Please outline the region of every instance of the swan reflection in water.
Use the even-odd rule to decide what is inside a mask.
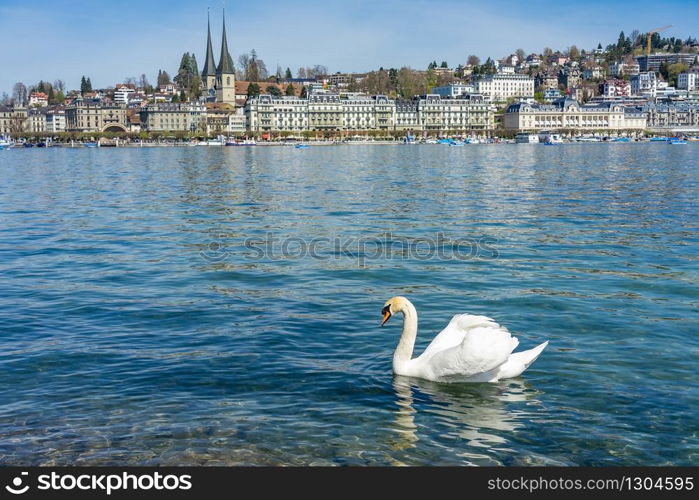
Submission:
[[[537,397],[538,391],[522,379],[512,379],[492,384],[446,384],[402,376],[394,376],[393,383],[398,408],[395,414],[393,429],[399,438],[391,440],[394,450],[403,450],[416,447],[421,433],[416,420],[420,420],[419,412],[425,413],[425,417],[431,420],[436,417],[436,423],[429,424],[431,431],[437,431],[444,436],[463,440],[465,445],[473,448],[464,451],[463,457],[477,459],[488,458],[486,451],[495,447],[504,452],[508,439],[504,434],[515,432],[524,425],[523,420],[533,416],[534,411],[527,408],[540,406]]]

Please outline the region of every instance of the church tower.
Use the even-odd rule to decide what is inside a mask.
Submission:
[[[223,30],[222,39],[221,54],[219,64],[216,70],[216,102],[228,103],[235,106],[235,79],[233,62],[228,50],[225,23],[225,10],[224,8]]]
[[[211,38],[209,14],[207,12],[207,29],[208,33],[207,42],[207,48],[205,62],[201,75],[202,89],[205,95],[215,97],[216,71],[216,66],[214,60]]]

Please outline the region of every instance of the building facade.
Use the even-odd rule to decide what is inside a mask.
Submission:
[[[158,103],[149,105],[140,111],[140,118],[141,130],[152,132],[157,131],[161,132],[168,131],[183,131],[193,133],[206,131],[206,107],[203,103],[195,102],[188,102],[186,103]]]
[[[699,89],[699,72],[695,71],[690,72],[685,72],[678,75],[677,82],[677,87],[678,89],[691,91]]]
[[[518,74],[497,74],[482,76],[475,82],[476,92],[495,102],[503,102],[510,98],[530,97],[534,97],[534,79],[526,75]]]
[[[646,116],[648,128],[654,131],[672,132],[685,132],[692,133],[699,132],[699,105],[695,104],[681,103],[660,104],[658,103],[647,103],[642,109]]]
[[[506,130],[519,131],[562,130],[566,129],[579,131],[594,130],[620,131],[625,130],[642,130],[646,128],[646,117],[642,110],[634,107],[626,107],[619,104],[609,103],[599,103],[592,105],[581,105],[575,100],[566,98],[549,105],[535,104],[523,102],[513,104],[508,107],[503,118],[503,125]]]
[[[65,110],[63,108],[55,108],[49,110],[46,114],[46,132],[53,133],[66,132]]]
[[[446,86],[433,87],[430,91],[431,94],[437,94],[444,98],[455,98],[465,94],[475,93],[476,90],[474,86],[465,84],[458,83],[454,83]]]
[[[126,107],[115,104],[109,104],[96,100],[77,100],[65,108],[65,115],[66,131],[73,132],[127,132],[127,111]]]
[[[21,133],[26,131],[28,125],[27,121],[28,117],[27,109],[20,107],[4,106],[0,105],[0,134],[4,135]]]
[[[660,67],[663,63],[668,64],[672,64],[679,63],[684,64],[690,67],[697,62],[697,54],[679,53],[667,53],[665,54],[652,54],[648,56],[645,55],[637,57],[640,72],[659,71]]]
[[[431,94],[410,100],[394,100],[382,95],[373,96],[353,95],[343,98],[338,94],[312,94],[308,99],[262,95],[248,100],[245,110],[249,132],[254,133],[318,131],[344,132],[377,130],[389,131],[404,130],[423,131],[488,131],[494,129],[494,107],[480,95],[469,95],[456,99],[442,99],[439,95]]]
[[[656,73],[653,71],[647,71],[632,76],[630,80],[630,85],[631,95],[635,96],[654,97],[656,96],[658,88],[658,79]]]
[[[621,79],[607,79],[602,86],[602,95],[605,97],[627,97],[631,95],[631,87],[629,82],[625,80]]]

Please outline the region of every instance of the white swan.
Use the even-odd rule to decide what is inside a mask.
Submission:
[[[416,309],[410,301],[404,297],[397,296],[388,300],[382,310],[383,316],[382,327],[391,316],[400,312],[404,314],[403,331],[393,357],[393,370],[395,374],[420,378],[441,382],[496,382],[500,380],[519,376],[535,361],[547,345],[547,341],[530,350],[513,353],[519,342],[509,331],[488,317],[463,314],[454,316],[446,328],[437,335],[421,355],[412,359],[418,324]]]

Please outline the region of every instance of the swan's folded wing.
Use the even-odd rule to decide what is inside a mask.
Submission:
[[[478,326],[468,330],[465,334],[462,341],[459,345],[434,353],[429,359],[425,359],[426,364],[434,377],[438,379],[447,379],[453,377],[469,378],[491,371],[503,364],[518,345],[518,340],[510,335],[506,329],[495,326]]]
[[[466,334],[470,331],[478,327],[487,327],[504,329],[489,317],[466,314],[460,314],[454,316],[449,323],[432,341],[424,351],[423,356],[430,356],[438,352],[460,345],[463,341]]]

